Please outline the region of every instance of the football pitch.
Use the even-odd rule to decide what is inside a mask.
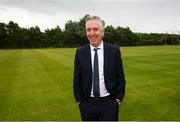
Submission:
[[[0,120],[40,120],[44,121],[67,120],[73,121],[74,120],[81,120],[78,106],[75,102],[73,94],[73,69],[75,48],[57,48],[55,49],[22,49],[0,50]],[[122,47],[121,50],[126,80],[126,92],[124,100],[120,107],[119,116],[120,120],[163,120],[161,121],[180,120],[180,46],[141,46],[139,47]]]

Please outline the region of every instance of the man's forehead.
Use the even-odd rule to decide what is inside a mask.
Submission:
[[[89,20],[88,22],[87,20],[86,27],[87,28],[95,28],[100,27],[100,22],[96,20]]]

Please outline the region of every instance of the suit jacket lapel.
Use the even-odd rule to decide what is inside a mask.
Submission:
[[[89,83],[88,81],[89,91],[88,89],[89,95],[91,93],[92,85],[92,69],[91,56],[90,45],[88,45],[86,49],[86,56],[83,58],[87,59],[85,60],[87,65],[88,72],[87,77],[89,77]]]
[[[109,58],[110,60],[109,55],[110,57],[108,50],[107,44],[105,43],[103,43],[104,45],[103,44],[104,48],[103,46],[104,50],[104,75],[105,77],[104,78],[106,79],[108,69],[107,69],[109,62]],[[105,81],[106,81],[106,80],[105,79]]]
[[[87,60],[88,65],[88,69],[91,69],[90,72],[91,70],[91,74],[92,72],[92,68],[91,57],[90,45],[88,45],[88,49],[87,52],[88,50],[87,57],[88,62]]]
[[[89,69],[89,73],[88,74],[91,79],[92,76],[92,69],[91,56],[90,45],[88,45],[86,49],[86,56],[83,58],[87,59],[85,61],[87,65],[87,69]],[[93,80],[91,80],[91,81],[92,81]]]

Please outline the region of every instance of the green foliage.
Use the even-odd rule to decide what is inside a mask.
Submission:
[[[6,47],[7,34],[7,30],[6,25],[5,23],[0,23],[0,48],[5,47]]]
[[[53,29],[49,29],[45,30],[45,34],[43,35],[45,35],[43,44],[43,48],[44,46],[47,47],[63,47],[64,45],[63,33],[60,27],[58,25],[57,27]]]
[[[65,41],[67,46],[69,45],[71,47],[78,47],[83,45],[87,43],[88,42],[86,37],[85,24],[85,20],[88,15],[85,15],[82,19],[81,18],[79,22],[74,21],[76,22],[71,21],[71,20],[66,23],[65,26],[64,35],[66,35]]]
[[[12,21],[11,20],[8,24],[2,23],[0,23],[0,49],[13,48],[43,48],[64,47],[79,47],[87,43],[88,43],[87,36],[86,38],[85,24],[85,20],[88,15],[83,16],[79,21],[74,21],[70,20],[65,23],[65,27],[63,31],[59,26],[51,29],[44,29],[46,30],[42,33],[40,29],[38,26],[27,28],[29,29],[18,27],[20,26]],[[116,28],[111,25],[107,25],[105,29],[105,36],[103,40],[112,44],[114,44],[124,46],[148,45],[162,45],[166,44],[171,45],[175,45],[180,44],[180,35],[176,34],[167,34],[149,33],[151,34],[143,33],[133,33],[130,29],[129,27],[123,27],[117,26]]]
[[[165,44],[171,45],[175,45],[180,44],[179,42],[180,38],[180,35],[176,34],[167,34],[167,33],[165,34],[161,33],[163,34],[151,33],[150,34],[144,33],[135,33],[137,36],[141,41],[139,41],[139,45],[167,45]]]

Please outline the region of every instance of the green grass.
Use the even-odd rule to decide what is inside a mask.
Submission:
[[[80,120],[80,115],[78,107],[75,102],[72,89],[73,69],[75,48],[64,48],[60,49],[30,49],[8,50],[0,50],[0,120]],[[119,114],[120,120],[180,120],[180,75],[180,46],[153,46],[149,47],[123,47],[121,48],[124,64],[124,68],[127,82],[126,87],[126,94],[123,102],[120,108],[120,112]]]

